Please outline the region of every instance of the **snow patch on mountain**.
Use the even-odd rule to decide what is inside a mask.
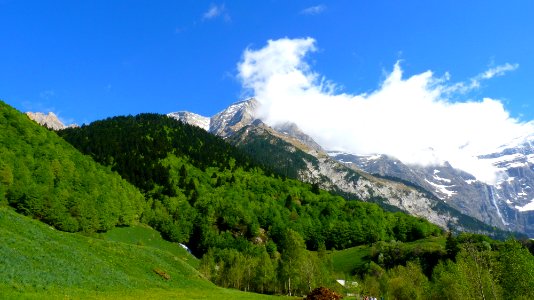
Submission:
[[[532,201],[525,205],[521,207],[519,206],[515,206],[516,209],[521,212],[530,211],[534,211],[534,198]]]
[[[457,193],[454,191],[448,190],[448,188],[451,188],[455,186],[453,185],[450,186],[437,184],[426,179],[425,180],[426,182],[434,187],[437,192],[441,194],[446,196],[446,198],[450,198],[454,195]],[[444,197],[439,197],[442,199],[444,199]]]

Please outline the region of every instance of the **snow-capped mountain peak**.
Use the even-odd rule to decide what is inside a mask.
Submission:
[[[228,137],[245,126],[251,124],[256,118],[256,111],[261,104],[254,98],[251,98],[246,100],[234,103],[224,110],[211,117],[209,132],[222,137]]]

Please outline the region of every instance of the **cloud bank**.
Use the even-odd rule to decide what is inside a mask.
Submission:
[[[328,150],[344,151],[356,154],[385,154],[395,157],[408,164],[426,165],[439,165],[447,161],[453,166],[468,172],[487,183],[494,183],[498,175],[498,170],[488,162],[477,158],[477,156],[490,153],[513,140],[534,133],[533,122],[523,123],[511,117],[499,100],[488,98],[473,100],[458,101],[458,96],[462,96],[467,90],[477,88],[480,82],[516,69],[517,65],[507,64],[493,68],[476,76],[466,83],[449,83],[449,76],[437,77],[430,71],[404,78],[400,63],[395,64],[392,71],[375,91],[367,94],[354,95],[337,92],[336,85],[313,71],[306,61],[307,54],[316,51],[315,40],[311,38],[297,39],[269,40],[266,46],[260,49],[246,49],[238,66],[238,76],[244,88],[250,91],[262,105],[258,116],[270,125],[288,121],[292,121]]]

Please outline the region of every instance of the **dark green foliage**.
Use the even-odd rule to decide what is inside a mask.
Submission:
[[[217,167],[222,169],[240,167],[247,168],[252,165],[252,161],[245,155],[219,138],[206,133],[203,129],[185,124],[163,115],[153,114],[141,114],[136,116],[116,117],[94,122],[89,126],[83,126],[79,128],[69,128],[62,131],[58,134],[75,146],[84,153],[89,155],[102,164],[111,166],[113,170],[119,172],[122,176],[145,192],[153,191],[155,187],[160,187],[155,192],[170,196],[174,196],[176,182],[171,182],[168,168],[162,165],[161,160],[167,157],[171,153],[179,157],[187,156],[191,163],[203,171],[208,167]]]
[[[99,165],[79,152],[52,132],[30,120],[24,115],[0,101],[0,204],[3,200],[19,212],[33,217],[64,231],[77,232],[77,231],[90,232],[110,230],[113,226],[130,224],[140,217],[144,205],[143,197],[138,190],[110,170]]]
[[[250,130],[254,130],[254,126],[246,126],[229,138],[229,142],[235,145],[240,149],[251,156],[265,168],[266,167],[283,176],[297,180],[299,171],[307,168],[306,162],[310,163],[314,165],[318,165],[317,159],[279,138],[273,136],[269,133],[263,130],[257,133],[249,133],[244,141],[242,136]]]

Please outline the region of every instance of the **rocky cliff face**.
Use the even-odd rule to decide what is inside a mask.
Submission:
[[[510,145],[502,147],[498,152],[480,157],[482,159],[487,160],[500,169],[502,173],[501,179],[493,186],[489,187],[488,197],[492,204],[499,209],[499,216],[508,228],[527,233],[530,237],[534,237],[534,136],[530,136],[520,143],[516,145]]]
[[[256,119],[255,114],[256,111],[259,106],[259,102],[256,99],[252,98],[247,100],[235,103],[230,106],[226,109],[211,117],[210,127],[209,132],[224,138],[230,136],[245,126],[251,124]]]
[[[534,165],[534,149],[528,141],[520,145],[509,148],[505,147],[501,152],[480,157],[489,161],[501,170],[501,179],[494,185],[489,185],[478,180],[470,174],[454,168],[446,163],[440,166],[434,166],[424,167],[404,164],[399,160],[383,155],[360,156],[351,154],[331,152],[332,158],[358,169],[387,178],[396,178],[413,183],[431,192],[444,202],[455,208],[488,224],[507,230],[522,232],[534,237]]]
[[[306,149],[304,150],[315,151],[317,154],[325,152],[323,148],[318,144],[309,136],[304,133],[296,124],[289,122],[284,123],[280,124],[274,126],[273,129],[278,132],[290,137],[294,138],[302,143]]]
[[[365,201],[376,202],[395,207],[412,215],[424,218],[444,228],[455,229],[462,227],[458,218],[448,211],[438,211],[439,201],[434,199],[415,189],[401,183],[374,177],[368,174],[354,171],[326,157],[320,157],[318,168],[308,163],[308,169],[302,171],[300,180],[311,182],[321,182],[322,188],[354,195]]]
[[[62,123],[59,119],[53,112],[48,112],[50,113],[46,114],[39,112],[34,113],[32,112],[26,112],[26,115],[32,120],[43,126],[47,127],[50,129],[55,130],[59,130],[64,129],[68,127],[77,127],[77,125],[73,124],[67,126]]]

